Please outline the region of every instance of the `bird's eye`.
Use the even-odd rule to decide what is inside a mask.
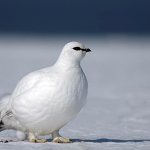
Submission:
[[[79,47],[74,47],[73,49],[77,51],[81,50],[81,48]]]

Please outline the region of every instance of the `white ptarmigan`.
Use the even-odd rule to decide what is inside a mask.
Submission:
[[[86,101],[87,94],[88,88],[88,83],[85,75],[80,65],[80,62],[87,52],[92,51],[88,48],[84,48],[86,47],[82,44],[77,42],[70,42],[65,45],[58,59],[54,65],[31,73],[27,75],[20,81],[15,89],[11,95],[7,97],[7,100],[2,100],[0,107],[1,115],[1,119],[0,126],[1,130],[8,129],[14,129],[22,132],[27,134],[29,141],[34,142],[46,142],[46,140],[37,138],[38,135],[45,135],[52,134],[53,142],[62,143],[66,143],[70,142],[70,140],[59,135],[59,131],[61,128],[74,118],[84,105]]]

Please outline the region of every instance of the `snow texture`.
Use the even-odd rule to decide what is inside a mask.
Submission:
[[[123,36],[87,37],[74,36],[74,37],[65,36],[55,37],[14,37],[0,36],[0,95],[7,92],[12,92],[12,91],[19,80],[25,75],[30,72],[44,67],[48,65],[52,65],[58,57],[61,50],[65,43],[75,40],[82,42],[94,52],[88,54],[82,63],[83,69],[87,76],[89,83],[89,91],[87,104],[79,114],[76,119],[71,122],[61,130],[61,134],[66,137],[73,139],[73,143],[69,144],[53,144],[50,139],[49,142],[42,144],[36,144],[25,141],[21,142],[0,143],[0,150],[35,150],[65,150],[69,149],[74,150],[86,150],[90,149],[97,150],[150,150],[150,67],[150,38],[142,38]],[[8,130],[0,133],[0,138],[15,138],[15,132]],[[46,136],[46,138],[51,138],[50,136]]]

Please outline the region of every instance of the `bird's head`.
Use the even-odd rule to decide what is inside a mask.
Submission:
[[[67,43],[64,47],[62,51],[62,55],[65,57],[67,58],[65,59],[70,59],[71,62],[71,60],[74,61],[80,62],[84,56],[85,56],[87,52],[91,52],[92,51],[88,48],[84,48],[86,47],[82,44],[78,42],[71,42]]]

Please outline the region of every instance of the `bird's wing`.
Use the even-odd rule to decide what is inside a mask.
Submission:
[[[53,73],[47,74],[49,73],[41,72],[36,72],[31,74],[30,74],[21,81],[16,88],[12,96],[12,100],[11,104],[13,113],[16,115],[22,115],[22,120],[25,116],[25,114],[29,112],[31,114],[39,114],[40,110],[42,112],[43,107],[46,107],[48,104],[48,100],[51,99],[52,99],[54,91],[57,89],[58,82],[57,78],[59,78],[59,76],[57,76]]]
[[[37,72],[33,72],[24,77],[18,84],[15,89],[12,95],[12,97],[16,97],[22,94],[31,89],[38,83],[39,83],[40,79],[41,81],[44,75],[44,73],[39,71],[35,71]]]
[[[45,73],[41,71],[37,71],[32,73],[31,73],[26,76],[19,82],[11,96],[5,100],[6,101],[2,100],[7,104],[5,104],[5,108],[1,103],[1,107],[3,108],[1,112],[0,111],[1,116],[1,120],[2,120],[5,126],[5,128],[21,129],[23,128],[18,119],[15,115],[13,111],[12,104],[13,106],[13,99],[15,103],[14,102],[15,107],[19,107],[20,103],[24,103],[30,106],[30,105],[33,106],[33,104],[32,104],[33,102],[35,107],[35,101],[33,100],[39,100],[39,97],[43,97],[45,96],[42,91],[42,89],[41,87],[46,83],[47,79],[46,77],[47,77]]]

